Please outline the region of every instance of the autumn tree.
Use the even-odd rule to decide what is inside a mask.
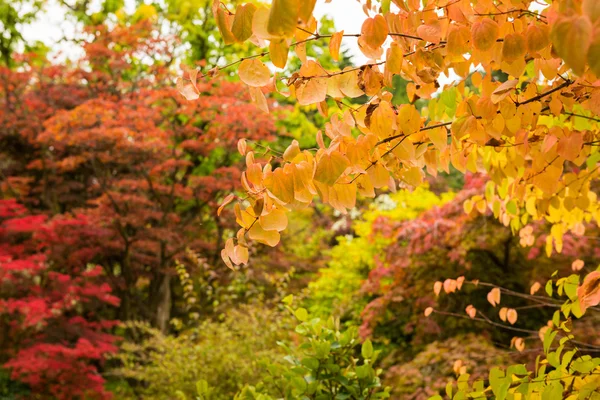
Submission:
[[[301,105],[316,105],[329,120],[324,130],[316,135],[317,149],[303,149],[296,141],[266,164],[256,160],[254,151],[241,140],[240,151],[246,156],[247,168],[241,179],[247,196],[235,202],[234,209],[240,229],[227,243],[222,255],[227,264],[247,263],[246,248],[248,239],[275,246],[286,226],[286,212],[309,206],[316,197],[343,213],[355,206],[357,196],[372,197],[381,189],[414,188],[427,176],[454,168],[460,172],[483,173],[488,177],[482,191],[463,198],[466,213],[489,214],[520,237],[522,246],[539,245],[540,237],[546,256],[563,253],[600,222],[597,195],[599,127],[600,17],[597,0],[555,1],[545,5],[530,1],[413,0],[363,1],[365,20],[354,32],[321,33],[313,15],[316,0],[274,0],[270,6],[239,6],[233,13],[216,0],[213,9],[225,42],[253,42],[257,47],[256,55],[238,60],[238,73],[254,100],[265,111],[268,93],[287,93]],[[465,387],[469,375],[460,374],[458,398],[485,397],[506,398],[508,392],[549,396],[585,396],[594,392],[597,379],[593,376],[598,360],[580,354],[591,348],[576,343],[570,333],[570,316],[578,318],[598,303],[597,271],[582,279],[576,274],[547,283],[547,294],[552,297],[556,286],[564,302],[540,299],[535,290],[524,298],[560,309],[541,335],[552,373],[536,368],[538,379],[528,378],[530,373],[524,365],[490,371],[489,381]],[[336,60],[342,41],[355,40],[369,62],[356,67],[328,68],[306,55],[306,47],[325,37],[330,39],[329,52]],[[395,75],[407,80],[407,103],[396,104],[390,91]],[[286,67],[289,51],[294,51],[303,63],[300,68],[282,76],[272,71]],[[451,293],[462,287],[463,278],[449,277],[435,286]],[[500,293],[516,293],[488,282],[494,288],[487,297],[492,306],[500,304]],[[515,308],[503,307],[501,318],[512,324],[517,320]],[[510,257],[499,258],[492,250],[488,255],[502,267],[510,261]],[[367,104],[356,107],[348,100],[367,95]],[[564,335],[555,352],[549,346],[558,333]],[[522,350],[524,338],[514,338],[512,345]],[[203,73],[201,79],[217,74],[218,66]],[[474,318],[480,311],[470,306],[466,318]],[[417,241],[418,249],[432,245],[426,241]],[[458,77],[448,84],[441,75]],[[548,223],[548,230],[533,228]],[[181,87],[193,85],[182,80]]]
[[[232,223],[216,217],[216,207],[223,196],[239,187],[241,158],[235,150],[238,136],[247,135],[260,142],[271,139],[277,131],[273,119],[257,110],[235,84],[221,80],[199,85],[202,95],[195,104],[180,97],[174,89],[164,84],[171,76],[172,48],[164,38],[152,36],[153,26],[149,20],[134,24],[94,27],[92,39],[84,44],[86,56],[77,68],[49,65],[38,66],[24,59],[19,70],[4,69],[6,107],[1,111],[3,152],[6,156],[3,166],[2,193],[6,196],[15,197],[28,207],[50,215],[82,213],[100,230],[107,233],[95,261],[104,268],[116,295],[122,300],[117,317],[124,320],[137,316],[150,320],[163,330],[167,330],[172,310],[176,310],[173,288],[179,286],[173,278],[176,258],[184,258],[188,247],[212,266],[218,260],[223,231]],[[213,280],[227,279],[227,274],[216,274]],[[72,246],[88,246],[83,242]]]
[[[32,215],[24,207],[13,200],[0,200],[0,327],[0,344],[4,350],[0,356],[3,367],[11,370],[11,379],[27,384],[30,398],[74,399],[82,397],[104,399],[110,397],[103,387],[104,381],[98,370],[106,355],[117,350],[115,337],[108,333],[116,323],[105,318],[103,310],[106,305],[117,307],[120,300],[111,293],[111,289],[103,276],[101,267],[90,263],[102,247],[98,245],[103,235],[83,215],[71,218],[59,216],[49,221],[45,215]],[[79,241],[87,241],[89,245],[84,249],[72,248]]]

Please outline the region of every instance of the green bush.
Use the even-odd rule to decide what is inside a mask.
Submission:
[[[326,321],[318,318],[311,318],[305,308],[300,308],[294,311],[295,316],[301,322],[294,331],[300,336],[300,343],[292,348],[280,342],[280,345],[288,352],[281,363],[264,363],[269,375],[254,386],[247,386],[234,398],[238,400],[267,400],[278,399],[293,400],[297,399],[314,400],[347,399],[362,400],[388,398],[390,389],[382,387],[379,376],[383,372],[373,366],[380,352],[375,351],[369,339],[360,345],[356,327],[340,330],[340,322],[331,317]],[[291,302],[290,297],[283,301]]]
[[[260,362],[276,360],[282,356],[284,350],[275,343],[288,337],[292,318],[279,310],[255,305],[246,305],[230,311],[222,321],[205,321],[195,328],[186,330],[178,336],[167,336],[145,324],[132,322],[124,324],[130,338],[122,344],[117,360],[121,366],[111,372],[120,380],[126,381],[128,385],[117,385],[116,398],[174,399],[174,392],[181,398],[195,399],[198,391],[198,382],[205,381],[210,389],[210,400],[231,400],[238,391],[247,383],[263,380],[266,372],[259,367]]]

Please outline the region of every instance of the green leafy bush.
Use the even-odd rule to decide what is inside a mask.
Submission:
[[[262,380],[266,372],[258,367],[261,360],[276,360],[282,356],[283,350],[275,343],[289,337],[292,318],[278,309],[271,309],[261,305],[245,305],[228,312],[222,321],[205,321],[195,328],[183,331],[179,336],[165,335],[143,323],[130,322],[125,324],[128,335],[132,338],[124,342],[117,357],[121,367],[111,372],[118,378],[127,381],[127,385],[120,385],[116,393],[116,398],[174,399],[174,392],[181,398],[195,399],[198,391],[198,382],[205,381],[210,389],[210,400],[231,400],[234,396],[246,383]]]
[[[346,399],[360,400],[389,398],[389,389],[382,387],[380,377],[382,371],[374,366],[380,352],[373,349],[372,343],[368,340],[360,345],[357,329],[353,327],[341,330],[339,320],[330,317],[326,322],[319,318],[311,318],[306,309],[300,308],[294,311],[295,316],[301,322],[294,331],[301,337],[300,344],[295,347],[289,347],[283,343],[279,343],[288,353],[283,359],[285,363],[268,363],[264,365],[268,372],[268,376],[256,385],[245,387],[234,399],[239,400],[304,399],[311,400]],[[290,297],[283,301],[291,302]]]

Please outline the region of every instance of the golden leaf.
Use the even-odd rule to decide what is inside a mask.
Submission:
[[[592,25],[589,17],[576,15],[570,16],[561,15],[553,25],[551,33],[551,39],[556,52],[577,75],[582,75],[584,71],[588,52],[591,43]]]
[[[336,152],[329,154],[324,154],[319,161],[317,165],[314,177],[314,180],[330,186],[334,184],[350,164],[347,158],[341,154]]]
[[[380,48],[387,38],[388,32],[388,28],[387,23],[385,19],[382,15],[378,14],[373,18],[367,18],[363,23],[361,30],[361,37],[366,45],[374,49]]]
[[[246,59],[241,62],[238,71],[239,76],[241,81],[249,86],[254,87],[261,87],[265,86],[269,83],[271,74],[269,70],[266,65],[259,60],[255,58],[253,59]]]
[[[339,59],[339,53],[341,44],[343,37],[344,32],[343,30],[338,32],[333,33],[330,39],[329,46],[329,50],[330,54],[333,59],[333,60],[338,61]]]
[[[243,42],[252,36],[252,25],[254,14],[257,9],[255,5],[251,3],[247,3],[238,7],[234,18],[231,31],[232,33],[238,41]]]
[[[293,36],[295,32],[299,14],[300,0],[273,0],[271,4],[271,8],[268,21],[267,28],[268,33],[275,36],[284,37],[289,37]]]
[[[471,34],[473,42],[475,48],[482,51],[486,51],[492,48],[498,38],[499,32],[499,27],[497,23],[493,20],[489,18],[484,18],[472,24],[471,30]]]

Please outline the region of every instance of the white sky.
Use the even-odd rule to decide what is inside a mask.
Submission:
[[[27,41],[39,40],[69,58],[77,58],[83,53],[79,47],[68,40],[73,38],[77,30],[72,21],[65,18],[65,8],[59,5],[56,1],[50,0],[46,11],[40,16],[36,22],[23,28],[23,35]],[[315,11],[315,15],[318,19],[327,14],[333,18],[337,30],[344,30],[348,33],[359,33],[362,23],[366,17],[359,2],[355,0],[334,0],[330,3],[318,2]],[[359,50],[355,38],[348,38],[343,42],[353,56],[356,63],[364,63],[366,59]],[[129,12],[135,10],[135,2],[131,0],[125,0],[126,8]],[[67,38],[67,42],[60,42],[62,38]]]
[[[43,42],[54,50],[55,54],[62,58],[76,59],[83,56],[83,49],[71,41],[80,30],[73,23],[73,18],[68,19],[65,15],[65,9],[54,0],[50,0],[45,12],[41,15],[36,22],[23,28],[23,35],[27,41],[39,40]],[[318,19],[325,15],[332,17],[337,31],[343,30],[347,33],[360,33],[360,29],[366,16],[363,11],[361,2],[354,0],[333,0],[329,3],[319,0],[316,5],[314,15]],[[346,48],[352,56],[355,64],[360,65],[366,63],[367,59],[359,49],[356,38],[345,38],[341,47]],[[446,77],[443,73],[438,79],[442,87],[450,84],[459,77],[452,73],[450,77]],[[135,0],[125,0],[125,8],[132,13],[135,9]],[[99,8],[101,3],[93,0],[91,8],[95,11],[94,7]],[[68,40],[61,41],[64,37]]]

